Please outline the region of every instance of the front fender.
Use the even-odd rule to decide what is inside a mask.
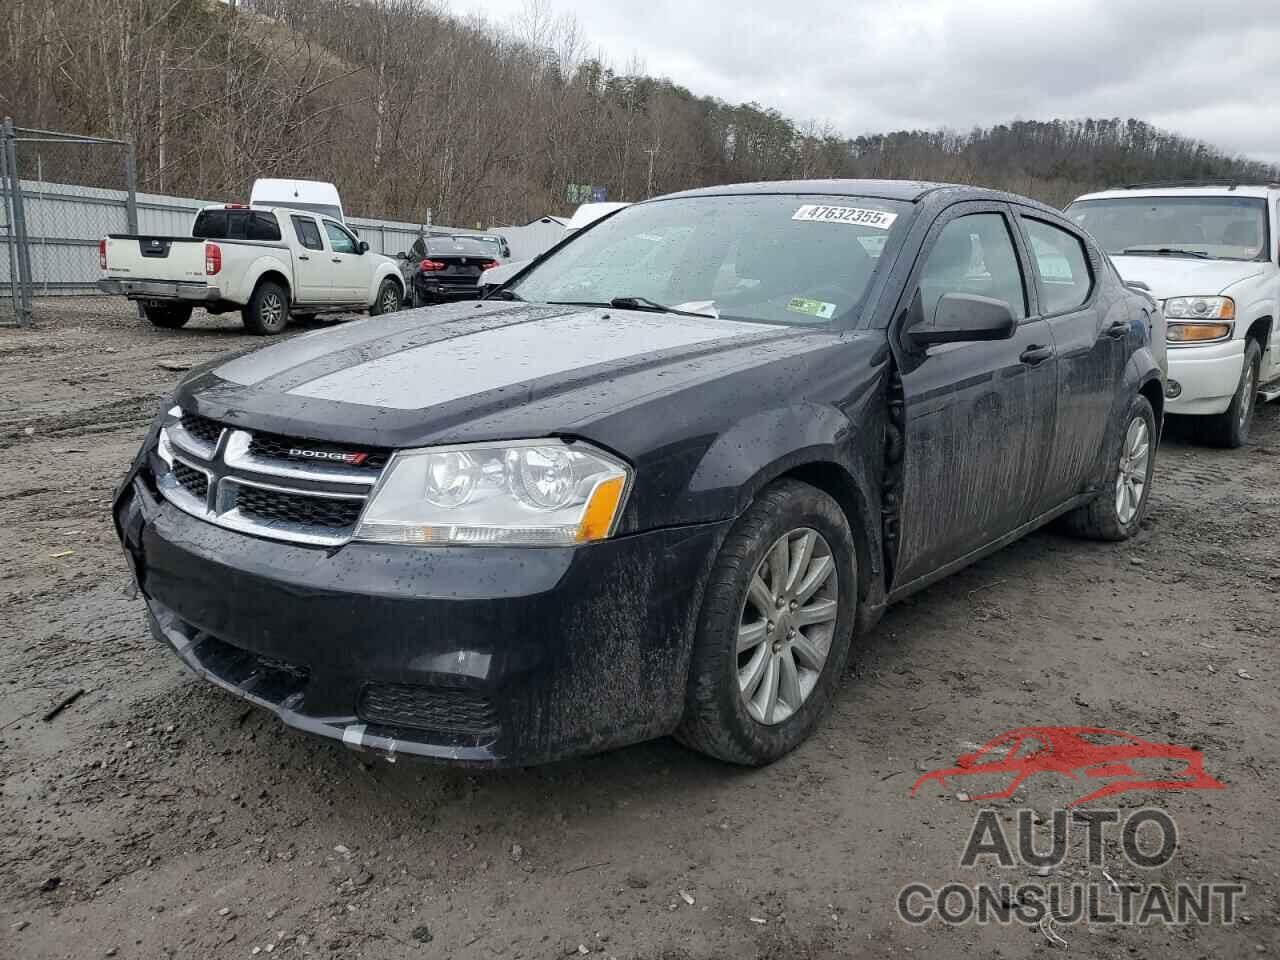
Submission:
[[[397,265],[387,263],[382,263],[374,270],[370,285],[366,292],[365,301],[366,306],[372,306],[376,299],[378,290],[385,278],[391,277],[400,285],[401,295],[405,292],[404,280]]]

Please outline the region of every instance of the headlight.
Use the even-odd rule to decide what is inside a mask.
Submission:
[[[367,507],[355,535],[355,540],[416,544],[570,545],[604,539],[615,530],[632,477],[627,465],[587,445],[550,439],[489,444],[472,444],[401,451],[392,458]]]
[[[1235,320],[1235,303],[1230,297],[1214,297],[1178,297],[1169,299],[1165,305],[1165,314],[1167,319],[1206,320]]]

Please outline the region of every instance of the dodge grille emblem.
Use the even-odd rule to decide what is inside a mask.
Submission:
[[[353,465],[360,465],[368,459],[368,452],[340,452],[316,450],[297,448],[291,448],[288,452],[289,456],[294,458],[336,462]]]

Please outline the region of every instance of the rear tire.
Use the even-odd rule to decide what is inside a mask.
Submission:
[[[398,311],[402,305],[402,296],[399,285],[390,277],[384,279],[380,285],[374,302],[369,311],[370,316],[378,316]]]
[[[1109,461],[1108,481],[1095,499],[1064,516],[1061,524],[1068,532],[1083,538],[1107,541],[1125,541],[1137,532],[1147,510],[1159,434],[1153,409],[1145,396],[1138,394],[1132,401],[1125,419],[1119,442]],[[1141,442],[1143,449],[1136,449]]]
[[[791,751],[811,734],[827,711],[847,664],[856,612],[857,582],[856,549],[847,518],[835,500],[817,488],[794,480],[783,480],[765,489],[732,528],[717,557],[703,599],[690,668],[685,716],[676,737],[689,747],[731,763],[755,766],[771,763]],[[822,576],[829,558],[831,570],[812,594],[786,586]],[[773,559],[785,562],[786,576],[774,576]],[[817,605],[825,603],[830,620],[817,620]],[[813,653],[826,654],[815,670]]]
[[[174,329],[181,328],[190,320],[193,310],[192,305],[145,305],[143,309],[148,321],[156,327],[166,329]]]
[[[246,329],[251,333],[257,335],[274,335],[280,333],[287,327],[289,320],[289,301],[287,292],[281,285],[269,280],[259,283],[242,312],[242,318]]]
[[[1228,409],[1223,414],[1201,417],[1197,426],[1199,439],[1207,445],[1230,449],[1238,448],[1247,442],[1255,406],[1261,360],[1261,348],[1257,340],[1248,339],[1246,345],[1240,383]]]

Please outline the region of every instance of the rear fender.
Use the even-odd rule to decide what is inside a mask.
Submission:
[[[1164,380],[1150,347],[1145,345],[1134,351],[1125,365],[1120,383],[1113,395],[1112,406],[1105,436],[1095,469],[1095,482],[1099,490],[1111,479],[1109,475],[1111,458],[1121,441],[1121,434],[1126,427],[1125,416],[1134,397],[1149,384],[1157,384],[1157,396],[1163,397]],[[1162,404],[1155,409],[1157,420],[1157,437],[1160,431],[1162,416]]]
[[[262,255],[252,260],[242,275],[241,283],[233,290],[228,292],[228,298],[242,305],[247,304],[254,290],[264,275],[271,273],[279,274],[275,281],[282,283],[291,301],[293,296],[291,280],[292,271],[289,265],[276,255]]]

